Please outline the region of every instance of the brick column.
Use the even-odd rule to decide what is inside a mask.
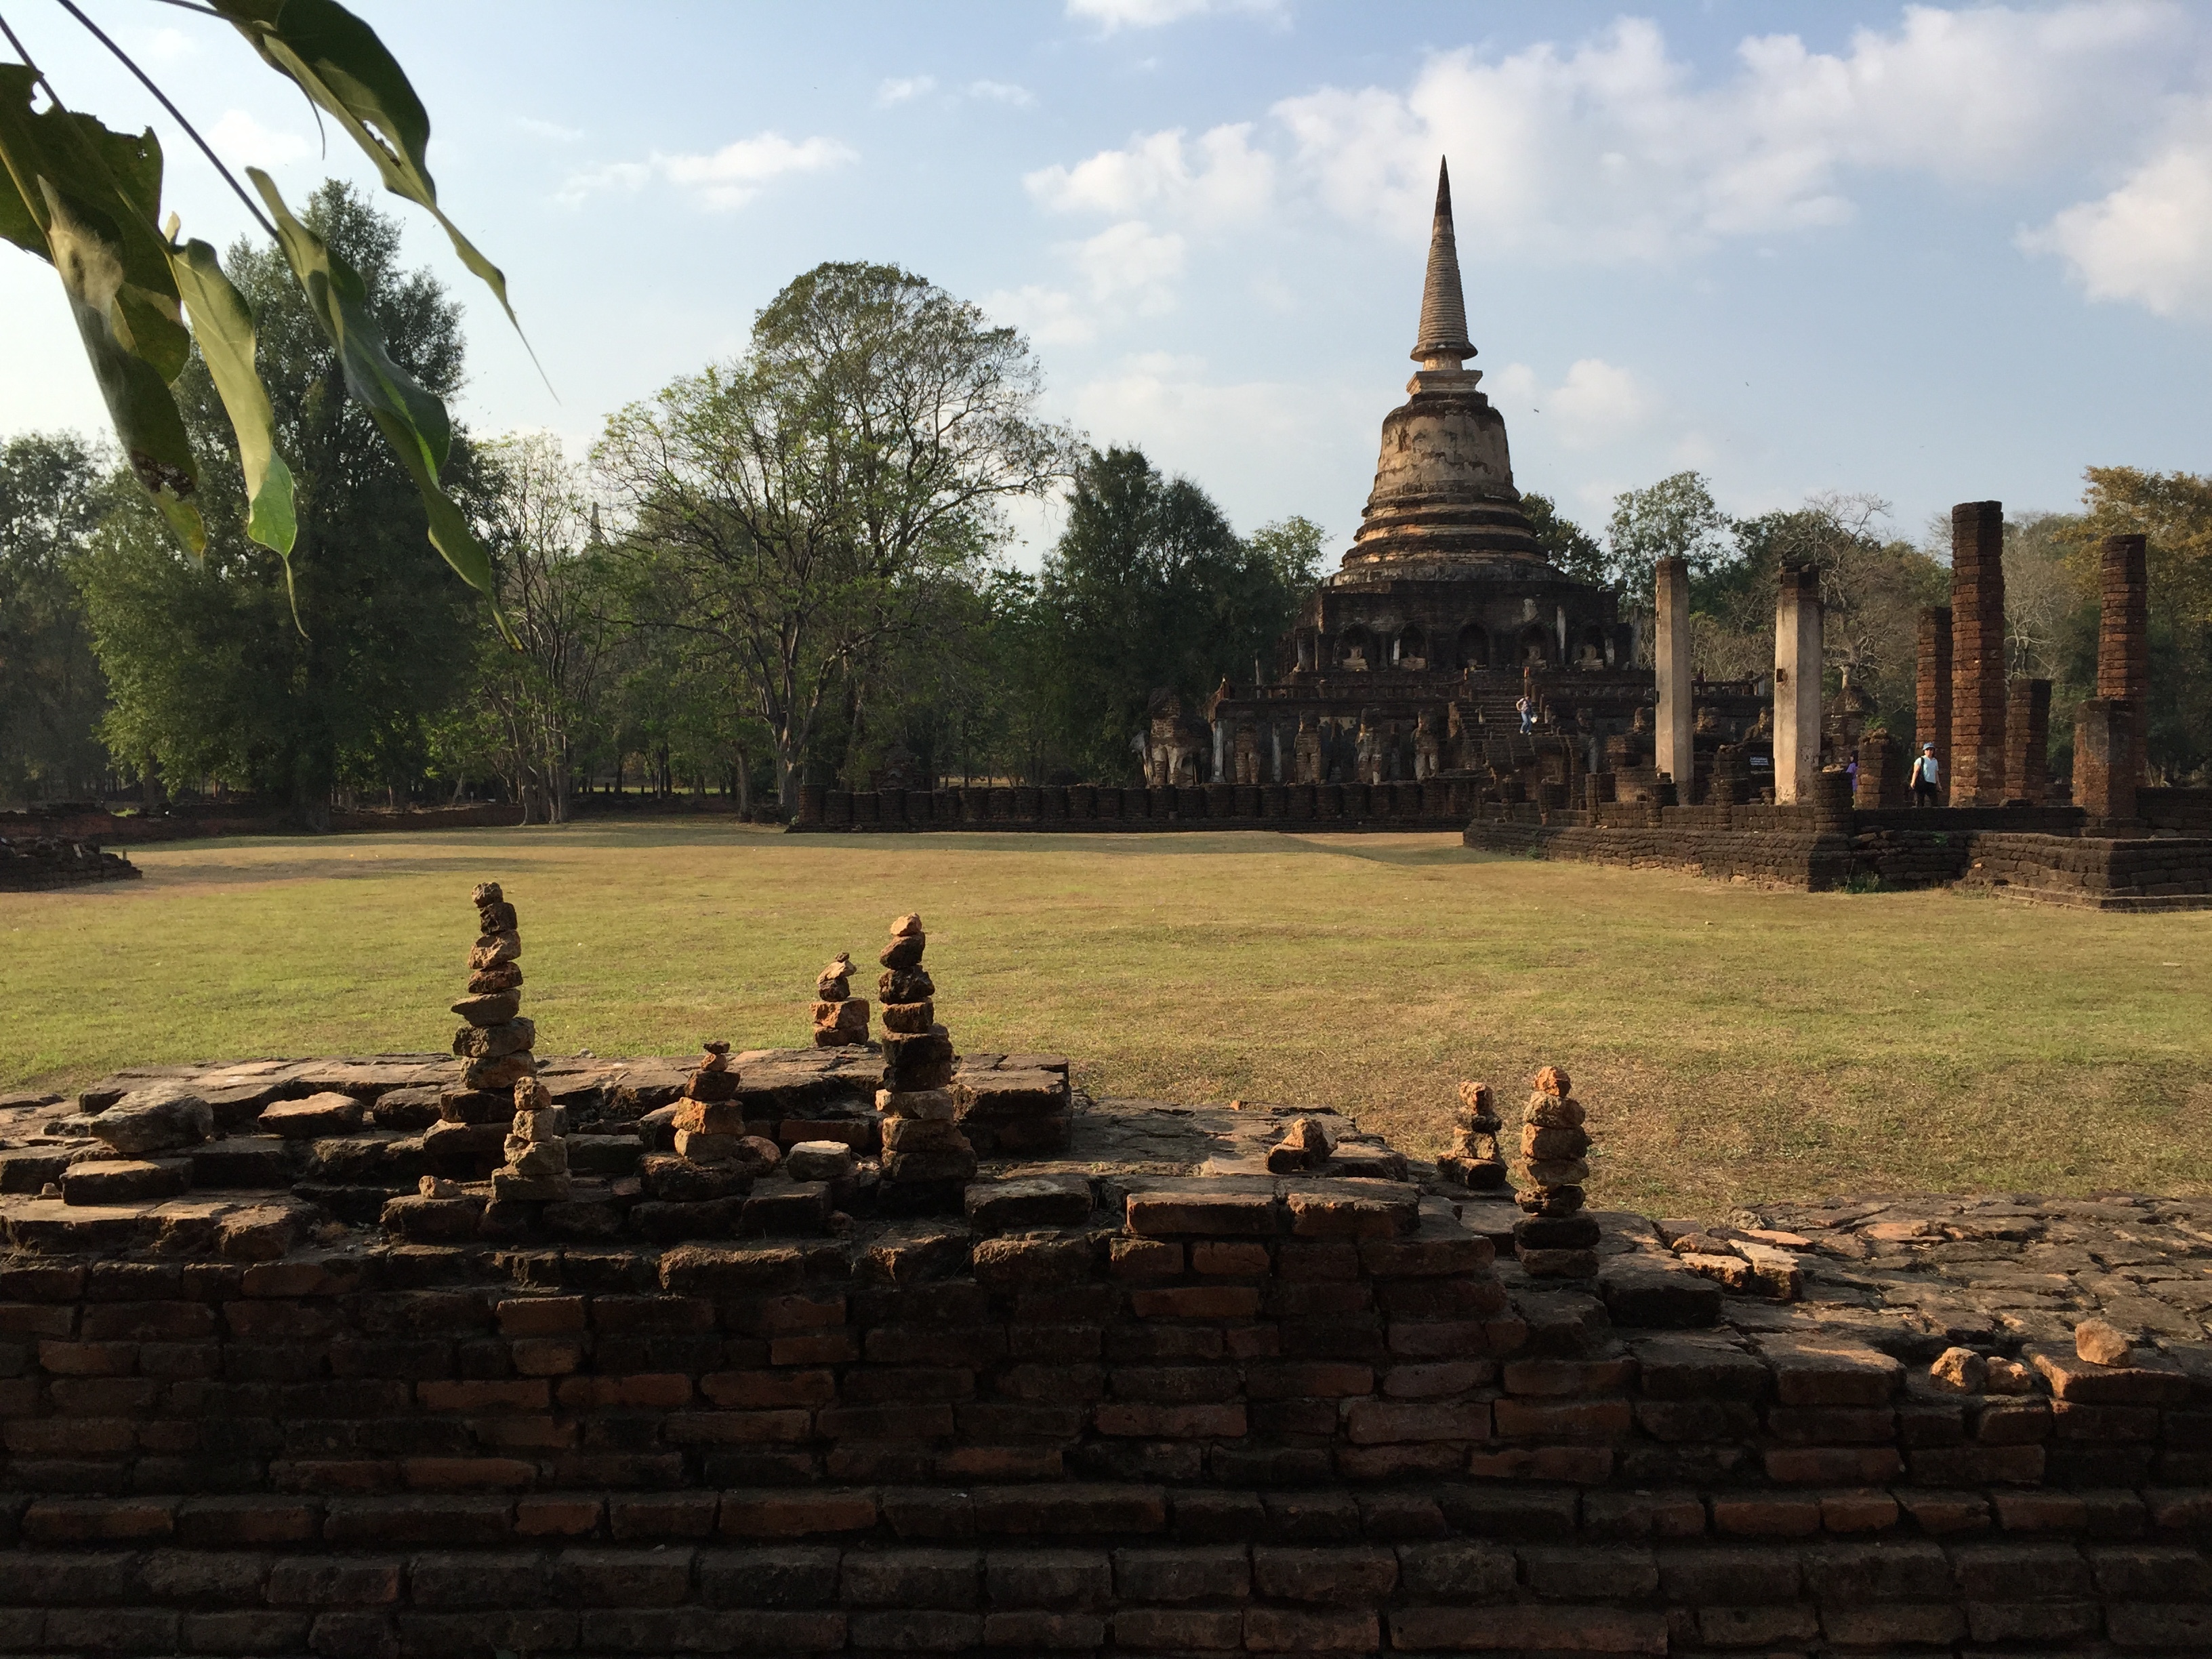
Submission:
[[[2002,514],[2000,501],[1960,503],[1953,512],[1953,605],[1954,679],[1950,803],[1958,806],[1994,806],[2005,799],[2005,726],[2007,689],[2002,563]]]
[[[2015,678],[2010,684],[2007,717],[2006,789],[2008,799],[2023,801],[2031,805],[2043,805],[2048,795],[2048,736],[2052,682],[2044,679]]]
[[[1896,807],[1902,804],[1897,798],[1895,780],[1901,775],[1897,740],[1885,729],[1863,733],[1858,746],[1858,770],[1852,804],[1857,810],[1879,810]]]
[[[1777,805],[1809,803],[1820,760],[1821,729],[1821,669],[1823,659],[1823,615],[1817,567],[1808,566],[1782,570],[1778,602],[1773,721],[1774,784]]]
[[[1953,672],[1952,639],[1953,611],[1948,607],[1927,607],[1919,613],[1917,710],[1914,755],[1917,756],[1919,744],[1932,743],[1936,750],[1944,796],[1947,799],[1950,780]]]
[[[2106,538],[2100,546],[2100,618],[2096,696],[2102,699],[2128,701],[2136,722],[2130,757],[2133,771],[2130,784],[2141,787],[2146,762],[2149,675],[2148,655],[2148,606],[2145,538],[2137,534]]]
[[[1656,562],[1655,665],[1657,690],[1655,765],[1659,771],[1670,775],[1678,786],[1678,798],[1684,805],[1691,802],[1694,782],[1692,640],[1687,562],[1680,557],[1664,557]]]
[[[2092,822],[2134,819],[2136,814],[2133,750],[2135,720],[2133,707],[2125,701],[2100,698],[2084,699],[2077,709],[2074,759],[2073,803],[2083,809]]]

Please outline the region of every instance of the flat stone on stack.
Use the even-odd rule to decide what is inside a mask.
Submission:
[[[884,1196],[896,1205],[901,1197],[959,1203],[962,1186],[976,1173],[976,1151],[957,1121],[961,1102],[951,1085],[957,1062],[948,1031],[933,1019],[933,985],[921,964],[927,940],[919,915],[909,914],[893,921],[890,941],[879,955],[884,1000],[884,1084],[876,1098],[882,1121]]]
[[[453,1052],[467,1061],[462,1083],[467,1091],[507,1091],[523,1079],[536,1077],[534,1022],[520,1015],[519,989],[524,979],[518,963],[521,950],[514,906],[505,901],[500,884],[489,882],[474,888],[471,897],[478,910],[480,934],[469,957],[468,994],[451,1006],[466,1023],[455,1033]]]
[[[1490,1085],[1481,1082],[1464,1081],[1459,1084],[1454,1140],[1451,1150],[1437,1160],[1439,1174],[1445,1179],[1476,1190],[1497,1190],[1505,1185],[1507,1169],[1498,1141],[1502,1122],[1496,1115]]]
[[[852,967],[848,953],[841,951],[817,977],[817,1000],[813,1006],[813,1040],[817,1048],[865,1045],[868,1040],[869,1003],[866,999],[849,996],[849,981]]]
[[[561,1201],[571,1197],[572,1185],[565,1134],[565,1115],[540,1081],[533,1077],[517,1082],[514,1092],[514,1113],[504,1146],[506,1164],[491,1176],[494,1201]]]
[[[1599,1230],[1595,1219],[1583,1213],[1589,1145],[1583,1107],[1571,1098],[1570,1079],[1560,1068],[1547,1066],[1538,1073],[1524,1113],[1520,1160],[1514,1171],[1525,1184],[1516,1199],[1527,1215],[1514,1228],[1516,1253],[1525,1273],[1538,1278],[1585,1279],[1596,1276]]]

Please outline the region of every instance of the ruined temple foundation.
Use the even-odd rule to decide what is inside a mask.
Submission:
[[[0,1642],[33,1652],[404,1654],[1456,1652],[2166,1654],[2200,1649],[2212,1624],[2212,1364],[2197,1291],[2212,1244],[2205,1200],[1867,1198],[1678,1221],[1589,1210],[1596,1272],[1587,1281],[1532,1279],[1512,1255],[1516,1206],[1473,1194],[1327,1114],[1075,1097],[1066,1157],[982,1164],[956,1215],[902,1221],[792,1201],[783,1173],[762,1177],[720,1237],[672,1238],[635,1182],[694,1064],[539,1057],[539,1080],[569,1115],[579,1201],[526,1238],[483,1237],[406,1194],[433,1159],[422,1126],[458,1062],[413,1055],[129,1072],[65,1102],[0,1103],[0,1316],[10,1329]],[[38,1198],[100,1119],[153,1089],[195,1098],[228,1133],[191,1146],[188,1196],[90,1205]],[[875,1116],[855,1051],[811,1049],[739,1054],[738,1110],[787,1147],[852,1133],[865,1182]],[[1267,1157],[1293,1121],[1320,1121],[1320,1168],[1271,1177]],[[342,1100],[316,1139],[268,1130],[279,1111]],[[963,1076],[1059,1061],[975,1055]]]

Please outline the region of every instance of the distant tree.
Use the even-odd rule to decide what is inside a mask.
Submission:
[[[247,539],[248,501],[237,468],[211,467],[194,498],[209,531],[206,555],[196,561],[176,544],[149,506],[129,501],[106,521],[83,568],[88,613],[114,702],[102,729],[110,750],[127,763],[150,754],[173,780],[218,779],[289,805],[303,825],[324,826],[334,788],[399,787],[428,760],[426,724],[447,704],[472,665],[473,634],[459,590],[420,554],[426,532],[422,497],[363,404],[346,396],[341,364],[282,255],[243,242],[230,252],[229,268],[257,315],[261,375],[271,395],[276,437],[295,480],[298,536],[289,562]],[[363,276],[367,307],[396,360],[422,385],[448,397],[463,379],[459,310],[430,272],[399,269],[399,228],[343,182],[331,180],[315,191],[304,218]],[[196,357],[177,382],[178,400],[194,447],[212,454],[237,441],[206,368]],[[481,499],[471,445],[458,432],[441,480],[464,502]]]
[[[798,770],[826,715],[868,710],[878,667],[952,584],[971,577],[1006,533],[1005,502],[1043,495],[1065,471],[1070,440],[1036,413],[1041,377],[1026,343],[1014,330],[993,326],[977,307],[896,266],[827,263],[794,280],[758,314],[745,356],[672,382],[651,403],[632,404],[611,418],[593,458],[629,510],[628,545],[649,551],[678,578],[655,621],[720,641],[774,745],[783,805],[793,806]]]
[[[1607,568],[1613,584],[1627,594],[1642,595],[1650,592],[1652,566],[1660,557],[1676,556],[1688,561],[1692,579],[1710,574],[1732,554],[1730,520],[1714,501],[1708,480],[1694,471],[1672,475],[1642,490],[1630,490],[1616,495],[1607,528]]]
[[[0,802],[74,797],[94,792],[107,770],[107,758],[97,735],[107,697],[74,580],[96,523],[109,497],[111,463],[72,433],[27,433],[0,445]]]
[[[1131,775],[1136,764],[1131,738],[1140,730],[1151,692],[1170,688],[1195,700],[1224,679],[1249,681],[1254,663],[1270,661],[1312,581],[1319,561],[1320,532],[1304,520],[1283,520],[1249,541],[1239,538],[1216,503],[1194,482],[1162,477],[1139,449],[1119,447],[1091,453],[1076,471],[1066,528],[1045,562],[1038,599],[1050,626],[1060,730],[1071,765],[1088,775],[1109,780]]]
[[[1613,586],[1614,575],[1603,547],[1577,523],[1559,514],[1553,498],[1540,493],[1522,492],[1520,503],[1538,543],[1548,561],[1572,578],[1600,586]]]

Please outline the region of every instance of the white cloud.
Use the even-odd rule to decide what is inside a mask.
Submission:
[[[1169,452],[1218,446],[1224,434],[1233,434],[1239,445],[1306,439],[1313,398],[1311,390],[1266,380],[1219,385],[1206,380],[1204,359],[1147,352],[1127,358],[1119,372],[1089,382],[1074,394],[1079,423],[1102,444],[1140,440],[1148,449]]]
[[[567,143],[581,141],[586,135],[583,130],[532,117],[516,117],[513,125],[525,134],[550,142]]]
[[[1487,376],[1485,388],[1502,408],[1525,410],[1547,437],[1570,450],[1585,451],[1632,437],[1648,426],[1659,410],[1658,400],[1632,371],[1595,357],[1577,360],[1557,386],[1544,386],[1534,369],[1523,363],[1510,363]]]
[[[315,151],[315,143],[299,133],[269,127],[246,110],[234,108],[225,112],[208,131],[208,140],[226,162],[274,168],[304,158]]]
[[[1096,314],[1065,289],[1030,284],[1018,289],[997,291],[985,295],[981,305],[987,314],[1014,325],[1037,344],[1085,343],[1096,337]]]
[[[1018,84],[979,78],[967,85],[964,92],[970,98],[998,102],[1015,107],[1028,107],[1035,104],[1035,98],[1028,89]]]
[[[654,154],[644,162],[615,162],[571,176],[556,197],[566,205],[577,205],[598,191],[607,189],[637,191],[656,178],[695,191],[707,207],[732,210],[750,201],[766,184],[788,174],[819,172],[857,161],[856,152],[836,140],[814,136],[795,143],[773,131],[732,143],[711,154]]]
[[[2023,234],[2021,244],[2028,252],[2057,254],[2091,300],[2137,302],[2158,316],[2212,315],[2212,105],[2198,112],[2194,131],[2179,135],[2106,197],[2066,208],[2039,228]]]
[[[1172,281],[1182,272],[1186,245],[1181,234],[1157,232],[1142,219],[1122,222],[1076,246],[1070,251],[1095,300],[1107,305],[1127,303],[1139,315],[1156,315],[1174,307]]]
[[[936,89],[936,82],[932,76],[924,75],[916,76],[885,78],[879,85],[876,100],[878,106],[887,107],[926,95]]]
[[[1023,183],[1034,198],[1054,211],[1096,213],[1124,216],[1151,210],[1214,222],[1249,220],[1265,207],[1273,194],[1276,163],[1269,155],[1251,146],[1251,124],[1218,125],[1188,145],[1182,128],[1138,136],[1127,149],[1103,150],[1071,167],[1055,165],[1025,174]]]
[[[160,62],[173,63],[195,54],[198,46],[189,35],[173,27],[161,26],[145,36],[140,50],[143,55]]]
[[[1070,18],[1097,24],[1103,33],[1112,33],[1122,28],[1146,28],[1159,27],[1207,14],[1237,13],[1273,16],[1281,14],[1283,0],[1066,0],[1066,11]]]
[[[1811,52],[1793,34],[1743,39],[1731,80],[1701,88],[1652,21],[1627,18],[1568,48],[1548,41],[1496,60],[1465,48],[1431,58],[1407,89],[1330,88],[1280,101],[1273,111],[1294,147],[1299,178],[1339,213],[1413,238],[1422,233],[1438,153],[1450,155],[1462,244],[1598,261],[1662,258],[1725,237],[1838,223],[1853,214],[1852,174],[1867,169],[1909,170],[1972,183],[2024,178],[2142,125],[2186,27],[2174,6],[2116,1],[2027,12],[1992,6],[1954,12],[1908,6],[1894,31],[1859,30],[1843,55]]]

